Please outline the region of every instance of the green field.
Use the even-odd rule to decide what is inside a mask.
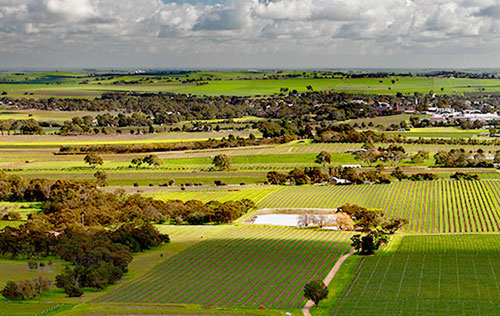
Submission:
[[[500,252],[500,235],[476,235],[404,236],[396,249],[370,257],[362,258],[351,284],[335,305],[330,315],[437,315],[497,315],[500,307],[500,291],[499,284],[500,266],[496,263]]]
[[[336,261],[348,248],[350,233],[309,230],[279,227],[246,227],[230,227],[219,235],[196,245],[164,262],[151,271],[124,287],[120,287],[98,299],[99,302],[152,303],[187,303],[208,306],[259,307],[290,309],[300,308],[303,304],[302,288],[296,284],[303,284],[314,278],[323,278]]]
[[[105,79],[97,81],[91,78],[88,84],[80,84],[84,79],[81,74],[63,74],[59,73],[29,74],[25,76],[13,76],[5,73],[0,79],[9,79],[11,83],[0,83],[0,91],[6,91],[10,97],[72,97],[93,98],[105,92],[127,91],[146,92],[165,92],[188,93],[198,95],[271,95],[280,93],[280,88],[286,88],[300,92],[307,91],[307,86],[311,86],[315,90],[332,90],[351,93],[384,94],[394,94],[398,93],[411,94],[415,92],[426,93],[433,91],[439,94],[459,94],[479,92],[493,92],[500,91],[500,85],[496,79],[472,79],[393,76],[388,78],[321,78],[315,79],[309,72],[307,78],[302,77],[286,79],[263,79],[277,73],[241,72],[192,72],[188,74],[166,75],[160,80],[144,80],[150,75],[138,76],[131,76],[127,74],[116,74],[115,79]],[[188,78],[206,79],[210,76],[213,80],[207,81],[202,85],[180,82]],[[126,84],[122,82],[143,80],[136,84]]]

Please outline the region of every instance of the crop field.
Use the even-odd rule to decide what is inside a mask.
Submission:
[[[227,137],[231,134],[235,136],[247,137],[252,133],[256,136],[260,136],[259,131],[223,131],[217,132],[194,132],[190,133],[184,132],[168,132],[155,134],[135,135],[86,135],[74,136],[42,135],[37,136],[27,135],[4,135],[0,136],[0,146],[17,147],[42,146],[50,146],[57,147],[65,145],[88,145],[111,144],[125,144],[148,143],[162,143],[188,141],[202,141],[210,139],[208,138],[217,139]]]
[[[431,128],[413,128],[407,131],[401,132],[387,132],[387,134],[395,134],[407,137],[418,138],[418,137],[427,138],[467,138],[478,137],[479,134],[483,132],[490,132],[485,129],[469,130],[465,130],[453,127],[433,127]]]
[[[386,185],[331,186],[319,187],[288,187],[270,194],[259,202],[258,206],[262,208],[336,208],[348,203],[371,208],[376,208],[384,210],[387,216],[408,218],[409,224],[403,230],[410,232],[442,233],[449,232],[493,232],[500,231],[500,182],[491,180],[492,181],[444,181],[396,182]]]
[[[223,190],[201,191],[174,191],[149,194],[149,196],[153,196],[155,199],[164,200],[183,200],[181,201],[198,200],[203,202],[216,201],[223,202],[233,200],[233,201],[245,199],[249,199],[257,203],[273,192],[280,190],[278,187],[265,187],[263,188],[254,188],[238,190]]]
[[[500,307],[500,289],[499,285],[500,267],[497,263],[500,252],[500,234],[466,235],[403,236],[397,249],[369,257],[362,258],[352,282],[335,306],[331,315],[475,315],[497,315]]]
[[[298,308],[303,305],[302,287],[308,280],[324,277],[342,254],[348,250],[349,240],[351,233],[326,231],[308,230],[280,227],[230,227],[217,236],[197,244],[163,262],[154,269],[134,281],[99,298],[98,302],[157,303],[181,303],[200,304],[204,306],[230,306],[237,307]]]

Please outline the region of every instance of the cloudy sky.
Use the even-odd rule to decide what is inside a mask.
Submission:
[[[115,67],[260,68],[308,68],[371,67],[375,68],[396,67],[404,68],[419,67],[500,67],[500,4],[498,0],[187,0],[0,0],[0,67],[88,67],[111,68]]]

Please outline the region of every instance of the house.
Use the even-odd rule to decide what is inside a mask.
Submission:
[[[343,179],[335,177],[331,177],[330,179],[330,183],[336,185],[346,185],[351,183],[351,182],[345,179]]]

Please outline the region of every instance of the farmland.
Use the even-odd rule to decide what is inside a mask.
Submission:
[[[101,302],[158,303],[181,303],[202,304],[212,306],[266,307],[271,308],[300,308],[304,301],[301,288],[295,286],[311,279],[324,277],[337,258],[348,249],[349,233],[325,232],[310,230],[299,230],[291,228],[271,228],[235,227],[226,229],[222,234],[200,243],[162,263],[153,270],[124,287],[120,287],[97,300]]]
[[[302,315],[304,284],[312,279],[323,279],[343,255],[350,253],[352,232],[312,227],[303,228],[253,224],[255,216],[313,212],[324,214],[349,203],[384,212],[386,219],[404,218],[409,221],[373,256],[351,256],[345,261],[329,286],[330,295],[311,310],[312,316],[341,315],[440,315],[455,314],[488,315],[500,306],[495,258],[500,254],[500,173],[493,162],[500,145],[493,137],[478,137],[481,132],[497,132],[492,128],[462,129],[459,124],[400,129],[400,123],[414,124],[415,118],[430,119],[424,110],[397,111],[397,116],[375,109],[376,102],[448,106],[465,102],[470,92],[500,92],[499,80],[393,76],[381,78],[353,78],[331,74],[314,78],[315,72],[191,72],[152,76],[116,73],[110,76],[58,73],[16,75],[0,73],[0,90],[8,98],[50,98],[32,108],[57,109],[53,111],[32,110],[27,99],[19,107],[3,104],[0,110],[0,124],[9,125],[9,121],[33,119],[43,125],[41,135],[23,135],[21,127],[5,128],[0,136],[0,168],[7,173],[0,181],[1,229],[35,223],[41,225],[61,209],[72,224],[47,226],[48,237],[59,230],[81,229],[99,236],[130,224],[142,228],[149,222],[153,231],[169,235],[170,242],[132,252],[121,279],[101,287],[86,284],[81,298],[66,297],[66,288],[56,288],[32,300],[13,303],[0,298],[0,309],[10,316],[197,315]],[[48,258],[5,256],[0,257],[0,290],[9,280],[20,281],[42,276],[54,280],[65,268],[79,265],[61,260],[54,251]],[[105,180],[97,186],[106,193],[83,205],[84,197],[48,203],[46,195],[66,193],[52,188],[55,180],[95,180],[99,172],[105,172]],[[106,114],[130,116],[130,120],[111,118],[100,124],[88,117],[86,135],[60,136],[55,131],[70,118]],[[344,176],[341,165],[359,165],[355,174],[376,173],[388,181],[373,181],[367,176],[357,185],[332,185],[327,181]],[[465,164],[460,167],[435,163],[434,153],[464,148],[465,161],[482,160],[482,164]],[[224,138],[226,142],[182,148],[206,148],[174,151],[169,148],[139,147],[136,152],[130,145],[193,142]],[[92,145],[103,162],[91,166],[83,160],[87,152],[60,152],[61,146]],[[318,180],[294,185],[293,170],[324,173]],[[89,100],[108,92],[172,92],[192,95],[157,94],[146,97],[133,93],[108,95],[98,100]],[[367,147],[381,155],[367,161],[352,152]],[[214,166],[214,156],[227,154],[231,161],[229,168]],[[409,181],[410,175],[432,173],[437,181]],[[402,146],[400,161],[390,160],[389,145]],[[287,180],[273,186],[269,171],[276,171]],[[237,210],[243,199],[253,200],[257,208]],[[392,173],[398,165],[407,177],[398,182]],[[471,181],[449,179],[455,172],[464,172]],[[91,218],[86,214],[109,206],[111,211]],[[322,150],[331,155],[328,162],[315,161]],[[73,103],[56,99],[66,97],[90,99]],[[27,260],[45,263],[37,269],[29,269]],[[430,155],[417,161],[411,158],[421,150]],[[472,102],[495,102],[495,94]],[[155,155],[159,163],[145,163],[146,155]],[[121,246],[137,247],[135,243],[123,237]],[[68,215],[73,205],[80,205],[82,212]],[[156,121],[164,107],[168,109],[165,120]],[[235,212],[220,221],[217,212]],[[146,119],[131,119],[134,113],[144,114]],[[408,144],[422,139],[433,144]],[[29,203],[33,191],[41,195]],[[107,105],[124,106],[123,112]],[[104,109],[100,112],[87,112],[89,108]],[[9,211],[20,212],[10,219]],[[399,134],[409,139],[391,138]],[[247,99],[227,96],[253,96]],[[48,179],[39,185],[36,179]]]
[[[496,263],[500,250],[500,235],[446,235],[404,236],[396,249],[381,253],[374,257],[363,258],[358,266],[352,283],[340,298],[330,315],[451,315],[456,314],[465,315],[497,315],[500,306],[498,280],[500,269]]]
[[[80,84],[84,79],[85,74],[77,74],[73,75],[53,73],[27,75],[27,79],[13,77],[8,74],[3,74],[0,79],[9,79],[12,83],[0,83],[0,91],[4,91],[15,97],[70,97],[93,98],[105,92],[129,91],[146,92],[164,92],[187,93],[198,95],[234,95],[238,96],[255,95],[271,95],[280,93],[280,88],[286,88],[300,92],[307,91],[307,86],[311,86],[315,91],[332,90],[340,92],[375,94],[394,94],[398,93],[411,94],[415,92],[426,93],[433,91],[442,94],[457,94],[472,93],[480,91],[491,92],[499,91],[500,87],[497,80],[491,79],[474,79],[392,76],[388,78],[314,78],[311,73],[306,73],[306,77],[283,79],[271,79],[265,78],[277,74],[262,72],[231,73],[217,72],[192,72],[188,74],[172,74],[160,80],[149,80],[150,76],[122,74],[117,73],[114,79],[98,80],[91,79],[87,84]],[[201,79],[212,78],[201,85],[181,81],[189,77]],[[142,81],[135,84],[124,84],[131,81]]]
[[[260,208],[324,208],[328,209],[337,208],[345,204],[354,204],[366,207],[384,210],[388,217],[401,217],[409,219],[409,224],[403,229],[408,232],[439,233],[486,232],[500,231],[500,207],[499,202],[500,182],[496,181],[448,181],[414,182],[404,181],[390,184],[357,186],[315,186],[275,188],[264,188],[228,192],[212,191],[164,192],[151,194],[161,199],[198,199],[203,201],[214,200],[226,201],[229,196],[238,197],[251,196]]]

